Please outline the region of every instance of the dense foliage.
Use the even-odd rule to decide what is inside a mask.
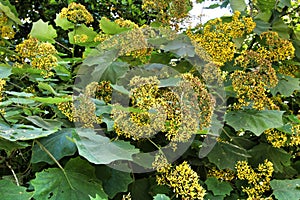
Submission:
[[[76,199],[80,200],[131,199],[138,200],[157,199],[252,199],[300,199],[300,169],[300,25],[299,20],[300,2],[287,0],[260,0],[245,2],[241,0],[227,0],[212,4],[209,8],[230,7],[233,15],[210,20],[195,27],[182,28],[181,23],[187,19],[192,3],[187,0],[90,0],[48,0],[34,1],[0,0],[0,194],[0,199],[7,200],[24,199],[54,199],[59,200]]]

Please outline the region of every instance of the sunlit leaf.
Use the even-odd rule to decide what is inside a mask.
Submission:
[[[45,22],[41,19],[36,22],[33,23],[31,31],[29,34],[33,37],[38,39],[41,41],[53,43],[55,42],[54,38],[58,37],[57,36],[56,30],[54,29],[52,25],[48,25],[49,22]]]

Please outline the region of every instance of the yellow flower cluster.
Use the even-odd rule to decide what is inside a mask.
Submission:
[[[299,146],[300,144],[300,125],[293,125],[292,128],[292,134],[287,134],[276,129],[269,129],[264,132],[266,135],[267,141],[272,144],[272,146],[276,147],[277,148],[288,146]]]
[[[268,109],[278,109],[272,99],[268,97],[267,93],[268,89],[274,87],[278,82],[276,71],[272,67],[272,65],[270,61],[262,57],[261,54],[251,50],[243,51],[240,56],[235,59],[235,64],[240,66],[244,68],[244,70],[235,70],[231,75],[233,89],[237,94],[238,102],[234,104],[234,109],[240,109],[245,106],[251,106],[255,109],[259,110]]]
[[[221,66],[226,62],[232,60],[236,51],[236,46],[232,40],[232,39],[242,37],[244,34],[252,32],[256,24],[252,20],[252,18],[244,17],[240,18],[240,12],[235,12],[233,16],[231,22],[224,22],[219,18],[214,19],[209,21],[203,28],[202,33],[192,33],[191,29],[186,31],[187,35],[191,38],[193,42],[196,46],[196,52],[202,59],[203,55],[203,49],[211,58],[214,63]]]
[[[0,100],[1,102],[3,98],[2,95],[3,90],[4,92],[4,87],[6,84],[6,80],[4,79],[0,79]]]
[[[273,147],[278,148],[283,147],[285,146],[288,139],[287,135],[284,133],[276,129],[269,129],[265,131],[264,132],[264,133],[266,136],[268,142],[272,144]]]
[[[166,185],[173,189],[173,191],[176,195],[176,197],[180,197],[185,200],[192,200],[196,199],[203,200],[205,195],[205,190],[199,183],[199,177],[195,171],[191,168],[189,164],[185,161],[181,164],[177,166],[173,166],[169,164],[167,160],[161,156],[157,156],[152,166],[157,170],[158,174],[156,177],[157,183],[160,185]]]
[[[281,74],[287,75],[293,77],[295,77],[295,74],[300,71],[300,66],[295,65],[291,64],[288,64],[284,63],[286,64],[281,64],[279,67],[278,72]]]
[[[14,38],[15,32],[11,24],[9,19],[8,18],[5,14],[4,12],[0,11],[0,28],[1,38],[6,39],[10,39]]]
[[[123,195],[122,198],[122,200],[131,200],[132,198],[131,199],[131,194],[129,192],[127,195]]]
[[[295,49],[292,43],[292,42],[289,41],[285,39],[280,38],[277,32],[270,31],[261,33],[260,37],[262,41],[262,45],[258,47],[256,51],[264,58],[270,61],[274,61],[274,62],[292,59],[294,56]]]
[[[274,172],[273,163],[267,160],[265,160],[263,164],[259,164],[256,170],[255,170],[250,166],[248,165],[247,161],[238,161],[235,167],[237,171],[237,177],[241,180],[245,180],[247,181],[249,186],[246,187],[242,186],[243,190],[243,192],[246,192],[248,196],[248,200],[260,199],[263,193],[270,190],[270,183],[273,172]]]
[[[119,136],[123,135],[128,138],[139,139],[153,136],[164,128],[166,116],[163,106],[161,105],[163,102],[161,98],[156,98],[158,91],[159,80],[155,77],[142,77],[136,76],[131,79],[129,86],[132,86],[130,93],[133,108],[136,108],[136,111],[131,113],[126,110],[117,109],[113,109],[112,113],[114,121],[114,127],[116,132]]]
[[[214,177],[220,180],[225,181],[230,181],[234,179],[235,178],[235,174],[234,171],[233,171],[229,169],[220,170],[215,168],[217,167],[213,167],[213,168],[209,170],[207,176],[210,177]]]
[[[95,41],[93,42],[102,42],[110,38],[111,38],[111,36],[107,34],[101,32],[99,33],[95,36],[93,40]]]
[[[88,40],[88,36],[85,34],[81,34],[79,35],[75,35],[73,38],[75,43],[84,43]]]
[[[63,114],[67,117],[69,121],[74,122],[74,116],[73,112],[74,108],[73,102],[69,101],[67,102],[62,102],[57,104],[57,107],[62,113]]]
[[[76,122],[80,123],[81,126],[87,128],[93,128],[94,124],[98,124],[102,123],[101,116],[97,117],[95,113],[96,109],[94,102],[90,99],[94,97],[102,100],[107,101],[107,102],[111,100],[112,89],[109,82],[107,81],[103,81],[99,83],[95,82],[92,82],[88,85],[86,87],[83,95],[79,96],[74,102],[68,101],[70,102],[63,102],[58,104],[58,109],[72,122]]]
[[[120,27],[129,28],[139,28],[139,26],[133,22],[129,20],[125,20],[122,18],[118,18],[120,19],[116,19],[114,22],[118,24]]]
[[[44,70],[49,71],[54,67],[57,66],[57,58],[54,56],[58,53],[57,52],[55,48],[52,44],[45,42],[41,42],[39,41],[35,38],[30,38],[26,40],[16,46],[16,52],[20,55],[22,63],[24,63],[29,60],[32,67]]]
[[[291,146],[298,146],[299,148],[300,144],[300,125],[295,125],[292,127],[292,131],[293,133],[290,139],[291,140],[289,144]]]
[[[148,77],[143,77],[135,76],[130,82],[131,89],[130,94],[132,108],[137,109],[136,111],[132,112],[123,109],[113,109],[113,114],[115,130],[118,135],[123,135],[128,138],[139,139],[152,136],[159,132],[163,132],[168,140],[175,143],[188,141],[194,133],[201,129],[210,125],[213,108],[213,104],[210,96],[204,85],[199,78],[189,74],[183,74],[179,83],[177,89],[171,90],[168,88],[158,88],[160,82],[156,76]],[[173,148],[176,149],[176,144]]]
[[[188,13],[191,4],[190,0],[143,0],[142,9],[145,10],[152,12],[154,11],[158,13],[157,15],[157,19],[162,22],[165,23],[169,24],[171,19],[175,23],[179,20],[186,17]]]
[[[78,3],[72,2],[67,8],[63,8],[60,13],[60,17],[62,18],[66,18],[71,22],[77,24],[83,23],[88,24],[94,21],[93,17],[85,7],[85,6]]]

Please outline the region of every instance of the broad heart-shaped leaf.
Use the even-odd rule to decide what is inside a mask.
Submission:
[[[24,117],[28,120],[39,127],[40,127],[46,130],[57,130],[61,129],[61,127],[63,123],[59,121],[50,119],[44,119],[38,116],[27,116],[29,117]]]
[[[20,124],[16,124],[11,127],[3,125],[0,125],[0,137],[10,141],[15,141],[20,140],[22,141],[35,139],[45,137],[55,132],[55,130],[48,130],[46,131],[40,128],[37,128],[33,126]]]
[[[101,198],[101,200],[107,199],[107,196],[104,191],[102,187],[101,181],[96,178],[95,173],[94,167],[90,165],[87,161],[80,159],[82,158],[77,157],[69,161],[64,168],[65,175],[62,170],[58,168],[52,168],[46,169],[41,172],[36,173],[36,178],[30,182],[34,188],[34,193],[33,198],[39,200],[45,199],[54,200],[90,200],[89,196],[96,197],[97,193]],[[67,181],[66,175],[70,181]]]
[[[220,143],[218,142],[207,156],[210,162],[216,164],[219,169],[224,169],[228,168],[230,169],[234,169],[235,167],[236,162],[242,160],[247,160],[248,157],[250,157],[246,150],[238,146],[228,143]]]
[[[113,169],[107,166],[103,165],[96,167],[96,173],[98,178],[100,178],[103,184],[104,191],[107,193],[109,198],[113,199],[113,198],[117,193],[122,192],[126,192],[128,189],[128,185],[133,182],[133,180],[130,174],[131,173],[128,173]]]
[[[276,31],[280,37],[284,38],[285,39],[289,39],[289,35],[290,29],[286,23],[280,18],[278,19],[273,23],[272,27],[272,31]]]
[[[261,135],[264,131],[271,128],[275,128],[283,126],[282,116],[284,112],[285,111],[267,110],[260,111],[254,110],[240,110],[238,111],[232,111],[228,112],[225,116],[226,123],[233,127],[237,131],[242,129],[244,130],[248,130],[252,132],[257,136]]]
[[[56,18],[55,20],[54,20],[57,26],[61,27],[63,30],[66,30],[74,28],[75,25],[71,22],[66,19],[68,18],[62,18],[59,13],[58,15],[57,13]]]
[[[212,191],[214,195],[229,195],[230,193],[233,189],[229,183],[225,181],[219,181],[217,178],[213,177],[209,177],[205,182],[205,183],[207,186],[208,190]]]
[[[0,199],[3,200],[29,200],[31,197],[33,195],[27,192],[26,191],[27,188],[20,186],[18,186],[9,180],[0,180]]]
[[[244,11],[247,5],[246,4],[244,0],[230,0],[230,4],[231,8],[235,11]]]
[[[36,22],[34,22],[30,33],[29,33],[32,37],[36,38],[41,41],[53,43],[55,42],[54,38],[58,37],[57,36],[56,30],[54,29],[52,25],[48,25],[49,22],[45,22],[41,19]]]
[[[250,165],[251,164],[256,165],[256,167],[259,163],[263,163],[265,159],[267,159],[273,163],[274,171],[277,172],[283,172],[285,167],[291,165],[291,158],[292,158],[290,154],[282,149],[276,148],[268,144],[262,143],[260,143],[260,144],[256,146],[249,151],[249,154],[252,156]]]
[[[0,78],[5,78],[9,77],[12,73],[11,74],[12,68],[12,67],[8,65],[4,64],[1,64],[0,67]]]
[[[100,27],[104,33],[112,35],[118,34],[125,31],[132,29],[134,27],[130,28],[120,27],[121,26],[114,22],[112,22],[108,19],[104,17],[102,17],[100,21]]]
[[[286,75],[278,74],[278,78],[279,82],[278,83],[275,87],[270,90],[273,96],[275,96],[278,92],[283,95],[287,97],[292,95],[292,93],[296,90],[300,90],[300,79],[298,78],[294,78],[290,76]]]
[[[15,7],[10,4],[9,1],[4,1],[6,2],[1,1],[3,2],[0,2],[0,10],[4,12],[6,16],[12,20],[16,23],[20,25],[22,25],[22,23],[20,19],[19,19],[17,15],[17,10],[16,12]]]
[[[170,200],[170,198],[164,194],[158,194],[154,196],[153,199],[154,200]]]
[[[140,152],[128,142],[122,141],[110,141],[110,139],[101,135],[97,135],[93,130],[89,129],[81,129],[77,128],[77,134],[73,134],[75,142],[79,151],[79,154],[85,158],[90,162],[96,164],[108,164],[114,161],[121,160],[128,160],[132,161],[132,155]]]
[[[75,143],[67,139],[72,137],[72,132],[75,130],[71,128],[65,128],[45,138],[40,139],[39,142],[53,155],[56,160],[60,160],[62,158],[66,156],[73,155],[77,150]],[[32,147],[32,152],[31,163],[45,162],[49,164],[54,164],[54,162],[44,150],[42,150],[38,144],[35,144],[33,148]]]
[[[295,200],[300,198],[300,179],[288,180],[279,180],[273,179],[275,180],[271,180],[270,184],[272,189],[273,189],[273,193],[277,200],[290,200],[295,199]]]
[[[166,51],[169,51],[174,53],[181,57],[182,56],[186,56],[193,57],[195,54],[195,48],[192,44],[190,40],[187,36],[183,35],[179,35],[177,38],[169,42],[165,45],[162,45],[161,48]]]

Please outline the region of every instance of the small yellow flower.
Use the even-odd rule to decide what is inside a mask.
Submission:
[[[94,21],[93,17],[85,7],[85,6],[82,5],[78,3],[72,2],[67,8],[63,8],[60,13],[60,17],[62,18],[66,18],[70,21],[76,24],[79,23],[79,24],[82,23],[88,24]]]

